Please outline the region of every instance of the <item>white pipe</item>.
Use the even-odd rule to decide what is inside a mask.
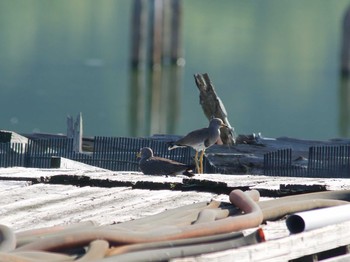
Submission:
[[[350,204],[345,204],[347,205],[342,205],[338,206],[319,209],[296,213],[289,216],[286,220],[286,224],[291,234],[292,233],[298,233],[330,225],[339,223],[350,220]]]

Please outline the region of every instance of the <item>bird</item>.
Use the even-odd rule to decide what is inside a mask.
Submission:
[[[142,172],[146,175],[164,175],[168,176],[183,175],[191,177],[195,175],[189,171],[194,169],[194,165],[188,165],[172,160],[161,157],[157,157],[153,155],[153,150],[148,147],[143,147],[137,155],[140,158],[139,163],[139,167]]]
[[[189,133],[180,139],[170,144],[169,148],[167,149],[171,150],[178,147],[192,147],[196,151],[195,158],[195,162],[196,168],[198,173],[203,173],[203,157],[206,149],[215,144],[220,137],[220,127],[228,127],[219,117],[211,119],[208,127],[195,130]],[[198,155],[200,151],[201,154],[198,160]]]

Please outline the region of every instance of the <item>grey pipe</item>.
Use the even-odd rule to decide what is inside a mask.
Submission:
[[[0,225],[0,252],[6,252],[14,250],[16,246],[16,237],[14,231],[10,228],[4,225]]]
[[[298,233],[334,224],[350,220],[350,204],[346,204],[348,205],[344,205],[338,206],[325,208],[297,213],[290,215],[286,220],[286,224],[288,228],[291,233]]]
[[[178,246],[171,248],[163,248],[144,250],[117,255],[104,258],[98,261],[104,262],[111,261],[126,262],[149,261],[167,261],[173,258],[191,256],[195,256],[200,255],[204,253],[208,253],[221,251],[225,250],[258,243],[265,241],[264,236],[262,229],[259,229],[254,232],[244,237],[237,238],[230,240],[221,241],[212,243],[198,244],[186,246]]]
[[[181,246],[186,246],[200,244],[205,244],[210,243],[227,241],[239,238],[244,236],[242,232],[231,232],[229,233],[195,238],[177,239],[179,240],[161,241],[157,242],[143,243],[128,245],[124,245],[111,248],[108,253],[108,256],[117,255],[129,252],[133,252],[138,251],[152,249],[169,248]]]

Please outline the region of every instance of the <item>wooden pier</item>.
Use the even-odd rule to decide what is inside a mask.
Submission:
[[[11,168],[0,168],[0,205],[2,209],[0,223],[12,228],[17,232],[37,228],[49,227],[61,224],[67,225],[84,221],[93,221],[100,225],[109,225],[137,219],[153,215],[171,209],[204,201],[214,200],[228,202],[228,194],[231,190],[238,189],[245,191],[254,189],[259,191],[262,197],[262,201],[277,197],[313,192],[350,189],[350,179],[272,177],[270,176],[203,174],[190,179],[182,177],[147,176],[137,172],[115,172],[94,167],[66,159],[62,159],[60,168],[48,169],[15,167]],[[285,218],[277,221],[270,221],[260,226],[265,232],[266,242],[250,246],[192,257],[178,258],[171,260],[180,262],[191,261],[317,261],[322,258],[333,257],[331,261],[346,261],[350,239],[349,231],[350,221],[294,235],[290,235],[285,224]],[[255,228],[244,230],[244,234],[249,234]]]

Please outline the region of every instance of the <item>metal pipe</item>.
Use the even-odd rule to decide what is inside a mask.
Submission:
[[[90,244],[90,255],[102,257],[108,245],[116,246],[108,253],[116,255],[127,252],[133,253],[130,257],[122,256],[117,258],[129,258],[150,254],[156,250],[160,252],[168,251],[183,255],[181,252],[190,252],[201,247],[203,243],[197,242],[202,239],[207,246],[206,251],[211,252],[214,243],[219,248],[229,249],[236,247],[228,243],[234,239],[222,234],[259,226],[263,220],[275,219],[293,212],[335,205],[344,205],[350,198],[350,192],[345,190],[308,194],[282,198],[270,201],[254,202],[259,200],[259,191],[247,191],[235,190],[230,193],[229,199],[232,205],[215,201],[198,203],[171,210],[145,218],[110,226],[94,226],[90,224],[83,224],[70,227],[62,227],[17,233],[16,235],[23,244],[12,252],[42,250],[65,250],[77,247],[85,247]],[[15,256],[23,257],[22,255],[11,253]],[[176,249],[170,249],[175,243]],[[98,239],[105,240],[93,242]],[[31,239],[30,234],[35,234]]]
[[[291,233],[299,233],[305,231],[307,231],[325,226],[342,222],[350,220],[350,204],[347,205],[343,205],[334,207],[331,207],[314,210],[302,212],[290,215],[286,220],[286,224],[288,228]]]
[[[283,217],[283,216],[292,212],[296,212],[308,210],[321,207],[332,206],[336,205],[347,204],[348,203],[344,201],[350,201],[350,190],[339,190],[335,191],[329,191],[312,193],[297,195],[292,196],[282,197],[278,199],[263,201],[259,202],[258,205],[262,210],[264,217],[264,221],[277,219]],[[307,205],[299,205],[302,203]],[[327,201],[332,200],[334,201]]]
[[[342,200],[324,199],[309,199],[293,201],[289,199],[285,199],[285,201],[275,203],[270,201],[270,205],[264,205],[261,207],[265,221],[277,220],[278,219],[292,213],[315,209],[343,205],[350,203]]]
[[[108,253],[107,256],[117,255],[129,252],[133,252],[137,251],[153,249],[166,248],[182,246],[211,243],[230,240],[236,239],[244,236],[242,232],[231,232],[229,233],[202,237],[182,239],[167,241],[163,241],[146,243],[142,243],[129,245],[125,245],[117,247],[112,247]]]

